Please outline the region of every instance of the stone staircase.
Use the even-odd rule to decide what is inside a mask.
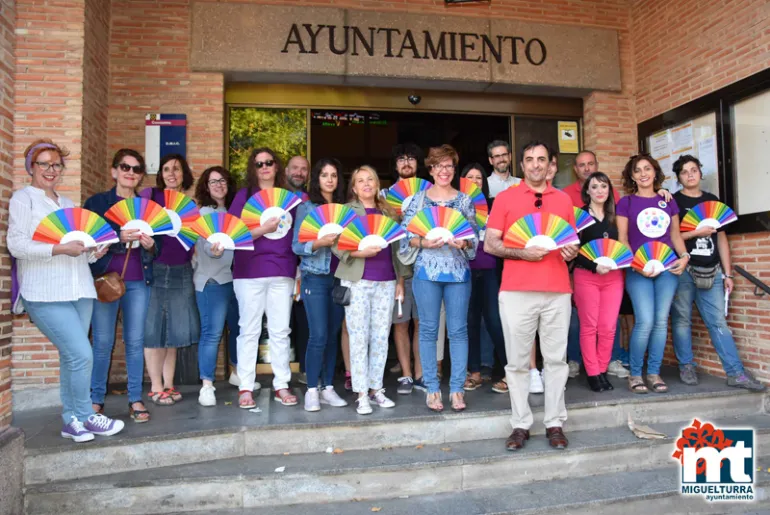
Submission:
[[[760,453],[770,442],[770,416],[766,415],[766,396],[724,387],[721,379],[703,377],[699,388],[689,390],[669,377],[669,395],[634,395],[620,388],[607,394],[594,395],[581,384],[568,387],[569,420],[565,428],[571,446],[565,451],[551,450],[543,434],[542,409],[537,409],[533,435],[525,449],[515,453],[505,452],[503,441],[510,431],[506,398],[478,390],[467,397],[473,411],[435,415],[425,409],[423,395],[395,399],[400,404],[393,410],[376,410],[372,417],[360,417],[350,408],[340,410],[324,409],[322,420],[299,409],[286,409],[260,394],[261,415],[248,414],[259,423],[207,428],[208,411],[195,405],[190,393],[185,410],[169,415],[180,431],[143,435],[136,426],[129,426],[122,436],[77,446],[52,440],[47,446],[41,433],[29,440],[27,453],[25,502],[28,514],[91,513],[129,514],[160,513],[252,514],[347,514],[376,512],[406,514],[599,513],[631,515],[637,513],[757,513],[770,509],[768,461]],[[679,468],[670,455],[681,427],[689,425],[694,418],[711,421],[718,427],[755,427],[758,470],[755,483],[758,501],[751,504],[711,503],[678,495]],[[629,414],[636,423],[648,424],[669,437],[658,440],[638,440],[627,427]],[[234,406],[216,407],[222,413],[233,413]]]

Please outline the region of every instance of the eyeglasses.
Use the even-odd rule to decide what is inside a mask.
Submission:
[[[274,165],[275,161],[273,160],[267,160],[263,162],[261,161],[256,161],[255,164],[256,168],[259,169],[263,167],[270,167]]]
[[[417,159],[414,157],[408,157],[404,156],[406,157],[399,157],[396,162],[401,165],[402,165],[408,162],[412,162],[416,163]]]
[[[496,160],[507,157],[511,154],[509,153],[502,153],[504,154],[499,154],[493,155],[490,157],[494,160]]]
[[[432,169],[438,172],[445,171],[454,171],[455,169],[455,165],[451,164],[448,165],[434,165],[433,164]]]
[[[143,174],[144,172],[144,167],[140,165],[136,165],[132,166],[126,163],[121,163],[117,166],[121,171],[126,172],[132,171],[135,174]]]
[[[535,193],[535,195],[536,199],[534,204],[535,208],[540,209],[542,208],[543,204],[543,194],[541,193]]]
[[[41,171],[45,172],[52,168],[56,173],[61,172],[64,168],[64,163],[54,163],[37,161],[35,164]]]
[[[221,179],[212,179],[208,181],[208,185],[211,186],[220,185],[224,186],[227,185],[227,179],[223,178],[219,178]]]

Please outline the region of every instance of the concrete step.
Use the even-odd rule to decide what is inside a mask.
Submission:
[[[751,503],[709,503],[701,499],[686,497],[679,494],[678,478],[671,467],[650,470],[597,475],[590,477],[538,482],[519,488],[504,487],[467,490],[372,501],[363,500],[315,505],[312,509],[313,515],[360,515],[378,513],[382,515],[405,514],[436,515],[530,515],[553,514],[588,515],[647,515],[654,513],[681,514],[719,514],[770,515],[770,475],[766,471],[770,460],[759,460],[763,472],[757,474],[755,482],[757,500]],[[307,504],[256,508],[243,508],[207,511],[207,515],[305,515],[309,513]],[[170,515],[182,515],[182,511]]]
[[[502,439],[412,445],[351,451],[342,443],[342,454],[316,453],[242,457],[105,475],[98,477],[28,486],[26,490],[27,513],[31,515],[63,512],[129,514],[147,513],[148,506],[160,513],[303,504],[346,502],[357,500],[394,499],[398,497],[514,486],[528,488],[533,482],[574,479],[596,475],[662,469],[677,477],[677,469],[671,456],[674,441],[682,427],[691,424],[692,417],[677,422],[653,423],[655,429],[669,436],[659,440],[639,440],[626,426],[568,432],[570,447],[563,452],[550,449],[543,435],[534,435],[524,450],[515,453],[505,452]],[[738,417],[721,418],[698,415],[720,427],[754,427],[757,431],[757,449],[770,443],[770,416],[760,414]]]
[[[424,395],[409,396],[412,404],[390,410],[378,410],[370,417],[358,416],[352,408],[326,409],[317,414],[309,414],[300,409],[277,406],[265,392],[257,400],[264,413],[256,415],[232,407],[202,408],[189,399],[184,409],[195,414],[178,416],[162,425],[128,423],[126,431],[114,437],[97,439],[87,444],[73,445],[58,437],[58,422],[49,423],[48,433],[28,440],[25,474],[26,485],[100,476],[108,474],[190,464],[238,457],[314,453],[322,453],[327,447],[342,447],[348,450],[376,449],[387,446],[441,445],[462,442],[505,438],[510,432],[508,396],[493,395],[486,392],[469,392],[468,399],[471,408],[463,413],[432,414],[424,406]],[[571,432],[626,426],[629,415],[640,423],[663,423],[700,417],[705,419],[750,415],[764,412],[765,395],[724,387],[724,382],[715,378],[703,378],[702,382],[712,381],[716,386],[693,391],[669,380],[671,393],[664,395],[634,395],[620,387],[613,392],[594,394],[586,389],[576,390],[581,400],[568,402],[569,418],[566,429]],[[542,396],[532,396],[535,416],[533,432],[543,434]],[[485,395],[493,400],[492,409],[476,408]],[[234,418],[247,425],[222,426]]]

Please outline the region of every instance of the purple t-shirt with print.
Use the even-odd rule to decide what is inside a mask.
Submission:
[[[680,213],[675,201],[667,202],[661,197],[657,195],[653,197],[642,197],[635,195],[631,195],[621,198],[616,207],[616,215],[628,218],[628,237],[631,250],[635,253],[638,248],[649,241],[659,241],[673,248],[670,232],[670,226],[672,222],[672,217]]]
[[[194,246],[188,250],[183,246],[175,236],[164,235],[162,238],[161,254],[156,258],[155,262],[164,264],[168,266],[179,266],[191,262],[194,251]],[[165,207],[165,200],[163,190],[156,188],[147,188],[140,193],[141,197],[150,199]]]
[[[392,259],[392,252],[389,245],[375,256],[366,259],[362,279],[372,281],[391,281],[396,280]],[[382,214],[379,210],[375,208],[366,208],[366,214]]]

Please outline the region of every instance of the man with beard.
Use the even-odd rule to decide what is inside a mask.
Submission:
[[[506,142],[499,140],[495,140],[487,145],[487,150],[489,162],[493,166],[493,171],[488,178],[489,192],[490,198],[494,198],[500,193],[508,188],[521,182],[521,180],[513,175],[510,170],[511,158],[512,160],[510,145]]]
[[[299,156],[293,156],[288,162],[285,171],[287,181],[293,191],[298,193],[301,192],[305,192],[305,188],[309,173],[309,162],[305,157]]]

